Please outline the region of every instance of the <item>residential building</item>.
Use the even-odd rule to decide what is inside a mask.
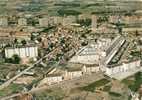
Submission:
[[[110,26],[110,24],[109,24],[103,23],[105,24],[102,24],[97,28],[95,32],[98,33],[107,33],[105,34],[110,33],[118,33],[118,29],[115,27]]]
[[[54,24],[56,25],[64,23],[63,22],[63,17],[55,16],[54,17]]]
[[[36,46],[25,46],[21,47],[9,47],[5,48],[5,56],[6,58],[10,58],[14,55],[16,54],[17,55],[22,58],[36,58],[38,55],[38,47]]]
[[[107,66],[105,74],[109,76],[110,75],[117,74],[118,73],[125,72],[131,69],[135,69],[136,67],[140,67],[140,65],[141,61],[139,60],[133,60],[135,61],[124,62],[119,64],[113,65],[109,65]]]
[[[112,40],[108,39],[102,38],[103,39],[98,39],[96,43],[96,41],[93,41],[88,45],[82,48],[77,52],[75,56],[73,56],[70,60],[70,62],[76,63],[89,64],[99,64],[100,60],[106,56],[106,51],[105,53],[106,48],[110,45],[111,41]]]
[[[83,74],[90,74],[95,73],[100,71],[100,69],[99,65],[94,64],[90,65],[77,64],[73,63],[69,63],[66,65],[67,66],[63,68],[63,67],[56,69],[58,68],[55,68],[49,72],[47,76],[40,82],[38,86],[40,86],[38,87],[42,86],[46,84],[47,85],[51,85],[56,83],[60,83],[62,81],[74,79],[81,77]]]
[[[77,78],[82,76],[83,74],[82,69],[83,65],[81,64],[69,63],[65,69],[64,69],[65,71],[64,75],[64,79],[67,80]]]
[[[110,18],[107,20],[111,23],[118,23],[120,18],[120,16],[116,15],[112,15],[108,17]]]
[[[100,69],[99,65],[93,64],[89,65],[84,65],[82,69],[83,73],[85,74],[89,74],[97,72],[101,71],[100,70]]]
[[[27,24],[27,19],[25,18],[19,18],[18,21],[18,25],[21,26],[26,26]]]
[[[20,40],[30,40],[31,38],[31,33],[29,32],[17,31],[18,32],[14,32],[12,36],[13,37]]]
[[[76,22],[77,18],[74,16],[65,16],[67,17],[63,17],[63,23],[62,24],[63,26],[70,25]]]
[[[122,18],[121,18],[123,23],[128,24],[141,23],[142,23],[142,16],[134,15],[130,16],[122,16]]]
[[[39,26],[43,27],[47,27],[49,24],[49,18],[47,17],[42,17],[44,18],[39,18]]]
[[[70,68],[68,69],[67,69],[64,76],[65,80],[67,80],[77,78],[82,76],[83,75],[82,68]]]
[[[142,32],[142,27],[129,27],[127,28],[123,28],[122,31],[124,33],[136,33],[136,30],[138,32]]]
[[[47,75],[48,76],[41,81],[39,86],[46,85],[44,84],[50,85],[55,83],[59,83],[59,82],[63,81],[63,77],[62,74],[59,73],[57,74],[58,73],[54,74],[55,73],[51,74]]]

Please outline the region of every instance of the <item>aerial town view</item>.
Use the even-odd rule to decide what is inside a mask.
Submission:
[[[142,0],[0,0],[0,100],[142,100]]]

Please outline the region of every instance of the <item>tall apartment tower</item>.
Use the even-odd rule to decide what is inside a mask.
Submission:
[[[0,26],[3,27],[7,27],[8,25],[8,18],[6,17],[0,17]]]
[[[97,28],[97,16],[96,15],[92,15],[92,31],[95,32]]]

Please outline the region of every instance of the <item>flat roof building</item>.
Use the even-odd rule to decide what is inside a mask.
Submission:
[[[25,46],[21,47],[9,47],[5,48],[5,56],[6,58],[10,58],[14,55],[16,54],[17,55],[21,58],[36,58],[38,55],[38,47],[36,46]]]

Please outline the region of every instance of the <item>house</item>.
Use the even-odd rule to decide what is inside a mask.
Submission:
[[[41,27],[45,27],[49,25],[49,18],[48,17],[44,17],[39,19],[39,24]]]
[[[21,26],[26,26],[27,24],[27,19],[25,18],[19,18],[18,21],[18,25]]]

